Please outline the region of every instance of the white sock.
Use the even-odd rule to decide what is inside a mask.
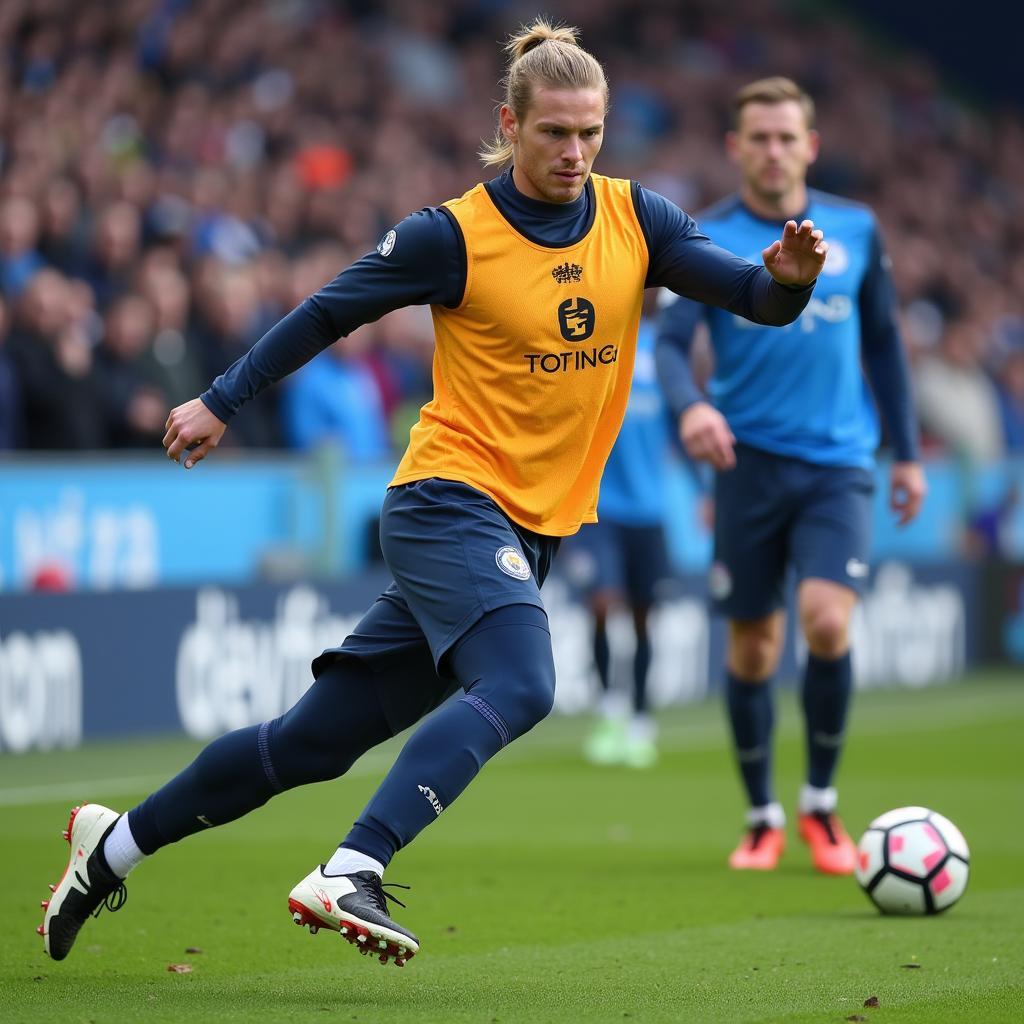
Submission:
[[[748,810],[746,818],[748,826],[753,827],[760,825],[766,825],[771,828],[785,828],[786,819],[784,810],[780,803],[774,802],[760,807],[753,807]]]
[[[646,714],[635,714],[631,719],[627,727],[627,736],[632,742],[651,743],[655,742],[657,735],[657,725],[653,718]]]
[[[112,872],[122,879],[147,856],[137,845],[131,831],[127,812],[119,817],[110,833],[104,841],[103,856]]]
[[[598,702],[598,712],[601,717],[607,720],[619,720],[625,718],[628,713],[628,704],[624,695],[614,690],[609,690],[602,692]]]
[[[799,798],[799,809],[801,814],[810,814],[818,812],[829,814],[835,811],[837,804],[837,791],[835,787],[819,788],[806,784],[801,787]]]
[[[323,874],[332,876],[352,874],[361,871],[370,870],[382,876],[384,871],[384,865],[375,859],[358,851],[343,847],[339,847],[324,867]]]

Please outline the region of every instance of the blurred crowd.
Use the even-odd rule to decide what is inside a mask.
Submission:
[[[56,450],[155,447],[170,408],[198,394],[283,314],[369,248],[404,214],[459,194],[480,178],[479,141],[492,135],[502,62],[498,42],[539,9],[504,1],[122,0],[114,5],[57,0],[3,0],[0,20],[0,449]],[[551,13],[584,29],[582,42],[606,64],[613,107],[598,170],[637,179],[694,212],[736,187],[721,145],[736,88],[755,77],[782,73],[799,81],[817,100],[823,151],[810,183],[873,205],[893,260],[904,336],[914,366],[920,419],[929,447],[977,462],[1024,450],[1024,125],[1021,112],[966,105],[923,58],[884,48],[830,8],[827,16],[764,0],[564,0]],[[419,405],[430,395],[430,313],[410,308],[364,328],[242,410],[224,443],[265,448],[312,446],[330,436],[354,459],[375,459],[402,448]]]

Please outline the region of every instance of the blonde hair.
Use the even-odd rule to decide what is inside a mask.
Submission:
[[[741,113],[744,107],[752,103],[759,103],[773,105],[789,101],[796,101],[801,107],[804,113],[807,129],[813,129],[815,119],[815,104],[811,97],[791,79],[779,75],[755,81],[741,88],[734,98],[734,127],[738,127]]]
[[[507,72],[501,84],[505,93],[504,105],[508,106],[521,121],[529,110],[535,86],[570,89],[597,89],[603,92],[607,109],[608,91],[607,81],[601,63],[577,43],[578,28],[554,24],[539,16],[533,23],[508,39],[505,50],[509,60]],[[479,154],[485,166],[500,166],[511,161],[513,153],[512,143],[504,137],[499,124],[493,141],[484,145]]]

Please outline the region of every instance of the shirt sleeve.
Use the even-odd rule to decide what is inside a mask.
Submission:
[[[890,262],[875,224],[872,231],[867,268],[859,294],[859,308],[861,324],[861,347],[864,368],[887,429],[894,456],[899,461],[916,461],[919,457],[919,440],[906,353],[897,325],[895,292],[890,272]]]
[[[649,251],[648,287],[662,286],[698,302],[719,307],[759,324],[770,326],[783,326],[795,320],[804,309],[813,290],[813,285],[791,287],[777,283],[763,266],[757,266],[715,245],[699,228],[693,218],[661,195],[634,184],[634,202]]]
[[[217,378],[201,397],[205,405],[226,424],[242,405],[271,385],[299,368],[338,339],[394,310],[409,305],[436,304],[455,307],[461,302],[466,276],[465,255],[460,233],[451,216],[443,209],[428,208],[410,215],[385,235],[377,249],[359,259],[279,321],[242,357]]]
[[[691,365],[691,349],[696,330],[704,315],[705,308],[702,304],[662,291],[667,300],[659,312],[656,323],[655,360],[659,383],[670,411],[677,420],[690,405],[705,400],[693,377]]]

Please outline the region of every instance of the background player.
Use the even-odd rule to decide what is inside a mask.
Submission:
[[[596,764],[622,764],[637,768],[651,767],[657,759],[656,724],[650,713],[647,686],[652,651],[647,618],[657,596],[658,585],[670,574],[664,529],[666,465],[670,440],[666,407],[658,385],[654,359],[655,323],[645,316],[640,325],[631,393],[623,424],[602,475],[597,523],[584,526],[571,541],[563,555],[571,580],[585,590],[593,624],[593,651],[600,687],[597,709],[599,720],[583,746],[586,758]],[[613,685],[607,623],[609,615],[620,608],[629,612],[635,636],[630,695]]]
[[[423,409],[383,504],[381,547],[394,581],[339,648],[324,651],[313,663],[315,682],[282,717],[216,738],[185,770],[125,815],[90,803],[70,822],[71,860],[39,926],[49,955],[65,958],[88,915],[118,900],[124,877],[143,857],[196,832],[234,820],[290,787],[340,777],[365,751],[438,709],[417,728],[340,847],[292,890],[288,905],[297,923],[338,931],[365,951],[402,963],[419,949],[418,939],[388,915],[380,877],[394,854],[451,805],[491,757],[546,716],[553,703],[554,670],[548,625],[539,590],[561,537],[594,520],[600,476],[626,408],[644,287],[663,286],[765,323],[788,323],[803,310],[827,252],[820,230],[793,222],[761,253],[767,272],[713,245],[681,209],[630,182],[590,174],[602,141],[609,94],[601,65],[575,43],[575,32],[539,21],[509,42],[511,59],[497,137],[484,162],[512,168],[443,206],[414,213],[385,235],[380,245],[287,315],[201,396],[171,411],[164,441],[169,457],[190,469],[216,447],[230,418],[250,399],[361,325],[403,305],[431,303],[435,330],[434,397]]]
[[[812,101],[793,81],[772,77],[745,86],[735,99],[735,125],[725,144],[742,177],[739,194],[724,200],[701,216],[701,227],[739,254],[756,251],[788,218],[811,217],[829,233],[830,251],[814,297],[797,322],[783,329],[759,327],[683,298],[667,307],[660,318],[657,355],[660,375],[688,454],[716,468],[714,543],[710,588],[715,604],[729,618],[726,697],[737,760],[749,802],[748,833],[729,859],[733,868],[774,869],[783,848],[785,815],[773,794],[771,772],[773,709],[771,681],[778,665],[784,637],[783,589],[787,567],[796,570],[798,619],[809,649],[802,690],[807,740],[807,781],[799,796],[800,834],[810,845],[814,866],[827,873],[852,873],[855,849],[835,813],[837,794],[832,782],[843,740],[852,683],[848,632],[851,613],[867,577],[874,455],[880,437],[865,371],[885,419],[893,454],[890,503],[902,525],[915,518],[927,489],[920,464],[906,361],[896,325],[892,286],[875,219],[868,208],[806,188],[806,172],[819,153]],[[695,387],[687,359],[693,336],[701,321],[708,325],[716,363],[708,403]]]

